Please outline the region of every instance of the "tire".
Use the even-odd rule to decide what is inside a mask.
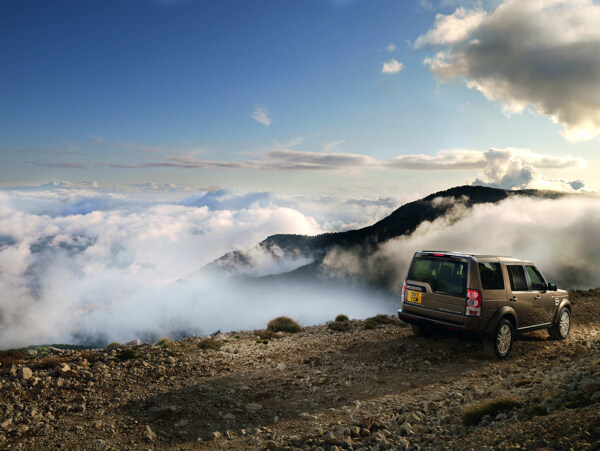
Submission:
[[[415,324],[411,325],[412,331],[415,336],[424,338],[428,338],[432,336],[434,331],[433,328],[420,325],[413,325]]]
[[[571,312],[567,307],[563,307],[559,313],[557,317],[557,322],[551,326],[548,330],[549,334],[552,339],[559,340],[563,340],[567,338],[570,332],[571,320]]]
[[[485,338],[483,342],[484,351],[490,356],[500,359],[507,358],[512,349],[515,335],[513,325],[508,319],[505,318],[500,320],[491,336]]]

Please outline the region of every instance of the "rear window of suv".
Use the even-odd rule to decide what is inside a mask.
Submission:
[[[504,290],[504,281],[500,263],[484,262],[479,264],[479,268],[482,287],[485,290]]]
[[[458,261],[448,260],[439,258],[417,257],[413,259],[407,278],[409,280],[428,283],[434,292],[453,296],[462,297],[466,296],[467,263]]]

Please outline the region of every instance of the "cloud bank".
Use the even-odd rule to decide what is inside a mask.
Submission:
[[[185,169],[239,169],[293,171],[332,171],[383,170],[403,169],[408,170],[482,170],[485,179],[476,178],[476,183],[509,189],[522,188],[550,189],[572,191],[586,187],[582,180],[570,181],[546,179],[538,169],[562,169],[584,167],[586,160],[571,155],[561,156],[538,154],[526,149],[512,148],[498,149],[492,148],[486,151],[466,149],[452,149],[440,150],[435,155],[414,154],[402,155],[385,160],[379,160],[368,155],[336,152],[312,152],[283,149],[264,152],[254,159],[239,161],[211,161],[189,156],[167,156],[165,161],[145,163],[140,165],[106,164],[100,165],[116,168],[140,169],[159,167],[177,167]],[[345,141],[330,143],[331,149]]]
[[[519,113],[529,107],[563,127],[561,134],[569,141],[575,142],[593,139],[600,134],[600,15],[600,5],[590,0],[505,0],[493,11],[487,12],[478,7],[457,9],[450,15],[438,14],[432,28],[425,34],[416,38],[414,48],[430,47],[437,50],[436,54],[425,61],[435,75],[445,81],[456,78],[465,79],[468,87],[479,90],[486,98],[501,102],[507,113]]]
[[[301,288],[280,287],[266,293],[263,287],[231,282],[215,276],[199,276],[185,283],[177,282],[228,251],[250,248],[268,236],[277,233],[313,234],[361,225],[388,214],[398,204],[398,200],[289,196],[221,190],[190,195],[180,192],[178,200],[166,202],[152,196],[152,191],[112,191],[99,188],[93,183],[72,184],[63,182],[40,187],[0,191],[0,342],[3,348],[33,344],[65,342],[95,343],[130,340],[136,336],[147,339],[180,331],[202,334],[222,330],[264,327],[267,321],[278,314],[289,314],[306,323],[318,323],[329,319],[342,311],[354,317],[364,317],[390,308],[382,298],[372,303],[368,294],[352,289],[346,291],[322,287]],[[261,271],[291,270],[307,261],[283,260],[279,269],[265,259]]]

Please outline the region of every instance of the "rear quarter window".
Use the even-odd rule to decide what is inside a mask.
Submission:
[[[480,279],[481,279],[482,289],[487,290],[504,290],[504,280],[502,272],[500,263],[487,262],[483,263],[479,263]]]
[[[460,297],[466,296],[467,263],[463,262],[438,258],[416,257],[413,261],[409,270],[408,277],[409,280],[428,283],[430,285],[433,292]]]
[[[525,277],[523,266],[519,265],[508,265],[507,267],[512,291],[528,291],[527,283]]]

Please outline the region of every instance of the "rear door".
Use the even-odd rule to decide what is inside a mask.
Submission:
[[[536,320],[535,304],[534,300],[535,294],[529,291],[524,267],[520,264],[507,264],[506,267],[510,283],[509,304],[511,303],[517,314],[519,328],[531,326],[538,324]]]
[[[407,277],[407,292],[405,298],[405,305],[408,309],[412,306],[428,310],[426,314],[443,319],[448,319],[448,314],[455,315],[465,315],[468,272],[468,260],[464,258],[445,256],[421,255],[415,257],[412,262]],[[452,320],[458,321],[457,317]]]
[[[532,265],[526,265],[525,268],[530,283],[531,291],[534,295],[534,305],[537,324],[542,324],[551,322],[556,308],[555,303],[555,297],[552,292],[547,292],[547,285],[543,277],[537,268]]]

